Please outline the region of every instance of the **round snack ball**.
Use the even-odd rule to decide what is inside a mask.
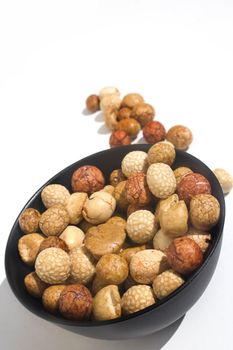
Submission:
[[[146,141],[150,144],[153,144],[164,140],[165,139],[166,131],[162,123],[161,123],[157,121],[153,121],[146,123],[144,127],[143,128],[143,136]]]
[[[103,88],[102,88],[99,93],[99,96],[100,100],[104,98],[105,96],[115,94],[113,95],[118,95],[119,97],[120,93],[119,91],[116,87],[108,86]]]
[[[136,93],[130,93],[126,95],[125,95],[121,103],[121,107],[126,107],[130,109],[131,109],[139,103],[143,103],[144,101],[144,99],[140,94]]]
[[[200,194],[193,197],[190,203],[190,219],[192,224],[195,228],[203,231],[207,231],[217,224],[218,221],[220,216],[220,205],[218,201],[214,196],[207,194]]]
[[[164,252],[168,247],[173,240],[173,237],[168,235],[169,234],[163,233],[165,232],[161,229],[159,230],[158,230],[153,239],[153,245],[154,249],[163,251]]]
[[[69,251],[67,244],[61,239],[56,236],[50,236],[46,238],[41,242],[38,252],[38,254],[45,249],[53,247],[62,249],[67,252]]]
[[[41,215],[39,211],[33,208],[28,208],[23,211],[19,218],[19,225],[22,231],[27,234],[30,233],[36,232],[38,230],[39,226],[39,222]]]
[[[123,314],[127,315],[141,310],[149,306],[154,304],[156,301],[151,287],[147,285],[137,285],[130,288],[123,294],[121,302],[122,310]]]
[[[66,201],[64,206],[68,213],[70,218],[70,222],[68,222],[72,225],[76,225],[83,219],[82,214],[82,210],[85,202],[87,198],[87,193],[81,192],[78,192],[71,194],[67,200]]]
[[[188,175],[189,174],[193,173],[193,172],[190,168],[186,167],[179,167],[177,168],[173,171],[176,179],[177,186],[179,185],[184,176]]]
[[[190,129],[182,125],[175,125],[169,129],[166,135],[166,139],[174,145],[176,149],[183,150],[187,150],[193,139],[193,137],[192,133]]]
[[[74,248],[70,253],[71,270],[70,275],[72,282],[77,283],[85,284],[86,285],[93,277],[95,273],[95,268],[94,261],[90,254],[84,246],[83,246],[79,248]]]
[[[142,172],[135,172],[129,176],[126,182],[125,191],[126,189],[126,196],[128,203],[132,204],[136,204],[140,206],[144,206],[149,204],[152,200],[152,195],[147,184],[146,179],[146,175]]]
[[[173,194],[165,199],[160,199],[157,205],[156,204],[155,217],[155,222],[158,223],[160,222],[161,216],[164,211],[166,211],[172,206],[179,202],[179,198],[177,194]]]
[[[183,284],[184,282],[183,278],[178,274],[172,270],[167,270],[162,273],[155,278],[153,282],[153,290],[158,299],[162,299],[167,296],[173,292]]]
[[[36,259],[40,246],[41,243],[43,242],[44,238],[41,234],[35,233],[31,233],[21,237],[18,242],[18,248],[19,254],[23,262],[27,264],[28,265],[33,265]]]
[[[121,165],[123,174],[127,177],[131,175],[132,173],[137,172],[142,172],[146,173],[148,166],[148,157],[146,152],[140,151],[131,151],[133,152],[129,152],[123,159]]]
[[[88,165],[84,166],[82,166],[76,170],[74,172],[72,176],[71,183],[73,192],[84,192],[88,194],[89,195],[97,191],[101,190],[104,186],[105,181],[104,178],[103,174],[101,170],[94,166]]]
[[[134,242],[139,244],[143,244],[148,242],[153,239],[154,236],[158,229],[158,227],[155,221],[154,215],[149,211],[147,210],[139,210],[134,212],[128,217],[127,222],[126,228],[129,238]]]
[[[93,314],[95,319],[98,320],[109,320],[117,318],[121,316],[121,298],[118,289],[119,288],[115,285],[108,285],[100,290],[96,295],[93,300]]]
[[[40,279],[35,272],[30,272],[32,273],[27,274],[24,279],[24,284],[29,294],[34,297],[39,298],[41,297],[44,291],[47,287],[47,284]]]
[[[137,120],[136,120],[132,118],[126,118],[128,119],[123,119],[119,121],[116,127],[117,130],[121,130],[126,132],[126,134],[130,136],[132,139],[136,138],[138,134],[141,129],[141,127]]]
[[[125,241],[126,235],[124,227],[117,225],[109,223],[105,223],[91,228],[87,231],[85,238],[84,243],[86,247],[97,260],[102,256],[109,253],[116,253],[120,250],[122,246]]]
[[[208,180],[202,175],[198,173],[191,173],[184,176],[177,187],[177,191],[179,198],[184,200],[187,205],[189,205],[192,198],[194,196],[198,194],[211,194],[211,186]]]
[[[160,198],[166,198],[174,193],[176,189],[176,180],[172,170],[167,164],[161,163],[156,163],[150,165],[147,172],[147,182],[150,190],[154,195],[155,197]]]
[[[132,113],[131,109],[130,109],[126,107],[122,107],[124,108],[120,108],[118,111],[117,116],[118,121],[122,120],[123,119],[127,119],[131,117],[131,111]]]
[[[144,284],[151,284],[156,276],[168,268],[166,255],[162,252],[158,250],[152,249],[147,249],[138,252],[132,256],[130,263],[130,275],[136,282]]]
[[[186,275],[193,271],[202,264],[203,258],[203,254],[199,246],[191,239],[187,237],[175,238],[172,243],[171,243],[166,251],[167,260],[172,269],[181,274]]]
[[[224,194],[226,194],[230,192],[233,186],[233,179],[231,175],[225,170],[221,168],[217,168],[214,170],[213,171],[218,180],[220,184]]]
[[[96,266],[96,273],[103,283],[110,284],[118,285],[124,282],[124,281],[127,277],[129,272],[128,265],[125,259],[120,256],[116,254],[105,254],[105,255],[101,257]]]
[[[136,104],[132,110],[131,117],[136,119],[140,124],[143,128],[145,124],[153,120],[154,116],[155,116],[155,112],[154,108],[150,104],[144,103],[138,103],[137,106]]]
[[[168,208],[166,210],[162,210],[159,216],[160,225],[163,231],[167,234],[173,237],[177,237],[182,236],[187,233],[188,229],[188,223],[189,215],[187,207],[184,201],[180,200],[172,205]]]
[[[69,276],[70,272],[70,259],[68,254],[63,250],[59,248],[47,248],[38,254],[35,264],[35,269],[37,274],[41,280],[49,284],[57,284],[65,282]]]
[[[50,286],[44,290],[42,297],[42,303],[45,309],[50,312],[53,313],[57,312],[59,308],[59,300],[61,292],[63,291],[66,286],[67,285],[52,285],[54,286]]]
[[[176,152],[175,151],[174,146],[167,142],[158,142],[151,147],[148,152],[148,160],[149,164],[160,163],[164,163],[170,166],[172,165],[174,161],[176,156]]]
[[[205,232],[200,230],[198,230],[193,227],[191,227],[188,231],[186,235],[186,237],[187,237],[193,240],[198,244],[202,251],[204,253],[207,249],[211,240],[211,235],[209,232]]]
[[[112,215],[115,210],[116,206],[116,201],[114,197],[110,194],[106,192],[102,191],[100,191],[92,194],[89,199],[86,200],[84,205],[83,208],[82,214],[85,220],[91,223],[92,224],[100,224],[107,221]]]
[[[79,228],[75,226],[70,225],[66,227],[66,228],[59,237],[59,238],[65,242],[69,249],[70,250],[81,247],[83,243],[85,236],[84,232]]]
[[[122,211],[126,211],[129,204],[127,199],[126,192],[126,181],[122,181],[116,185],[113,195],[116,201],[117,210],[118,209]]]
[[[44,205],[47,209],[55,205],[65,205],[66,200],[70,197],[70,194],[66,187],[62,185],[58,184],[52,184],[45,186],[41,193],[41,198]]]
[[[124,145],[128,145],[131,144],[131,139],[129,135],[128,135],[126,131],[122,130],[114,130],[110,136],[109,143],[110,147],[116,147]]]
[[[92,311],[92,302],[93,304],[92,296],[89,290],[84,286],[80,284],[73,284],[65,287],[62,291],[60,295],[59,302],[59,311],[65,318],[73,320],[79,320],[88,319]]]
[[[111,172],[109,180],[110,184],[111,185],[115,187],[121,182],[125,180],[126,180],[126,178],[123,173],[121,169],[116,169]]]
[[[119,95],[120,94],[109,94],[100,99],[100,108],[103,112],[109,107],[113,107],[117,109],[119,109],[121,104],[121,99]]]
[[[100,100],[98,95],[93,95],[95,94],[91,95],[86,99],[86,108],[92,113],[94,113],[100,109],[99,103],[100,105]]]
[[[68,225],[70,220],[69,215],[67,211],[64,207],[60,205],[56,205],[48,209],[42,214],[39,222],[39,226],[42,232],[47,236],[55,236],[60,234]]]

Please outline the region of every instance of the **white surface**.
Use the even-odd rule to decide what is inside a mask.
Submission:
[[[138,340],[112,342],[89,339],[69,332],[36,317],[21,306],[8,288],[3,265],[5,245],[12,225],[21,208],[33,193],[47,180],[61,169],[73,162],[96,151],[108,148],[108,135],[100,120],[100,115],[88,116],[82,114],[86,97],[91,93],[96,93],[105,85],[115,85],[124,93],[136,91],[142,94],[157,109],[157,119],[164,123],[166,128],[179,123],[189,126],[194,134],[194,141],[189,151],[212,167],[223,167],[233,173],[231,151],[233,144],[231,127],[233,111],[232,97],[233,67],[233,48],[232,44],[233,30],[233,3],[229,0],[204,1],[178,0],[145,1],[141,0],[95,1],[8,1],[0,1],[0,105],[1,135],[0,139],[1,159],[1,197],[0,296],[0,348],[5,350],[32,349],[38,350],[44,347],[59,350],[69,346],[69,349],[149,349],[230,349],[232,336],[232,304],[233,286],[232,271],[233,221],[231,213],[233,194],[226,198],[227,213],[222,251],[217,269],[212,280],[203,296],[181,322],[157,334]]]

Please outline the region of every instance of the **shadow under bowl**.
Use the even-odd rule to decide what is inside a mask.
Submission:
[[[212,188],[212,193],[219,201],[221,210],[219,222],[211,231],[212,235],[212,239],[205,256],[204,262],[196,271],[189,275],[185,283],[173,293],[167,297],[153,305],[139,312],[110,321],[71,321],[64,318],[59,314],[54,315],[47,312],[43,307],[41,301],[30,296],[25,289],[23,281],[26,274],[32,271],[32,268],[24,264],[21,260],[18,253],[18,240],[23,235],[18,222],[19,216],[15,221],[7,243],[5,255],[5,263],[6,275],[11,288],[18,300],[30,311],[40,317],[48,321],[61,325],[65,328],[69,329],[86,336],[103,339],[123,339],[137,337],[147,335],[153,333],[166,327],[180,318],[190,309],[203,293],[207,286],[213,274],[217,264],[221,247],[225,215],[225,203],[223,193],[219,183],[212,171],[202,162],[193,156],[183,151],[176,151],[176,158],[172,167],[175,168],[182,166],[190,167],[193,171],[203,174],[209,181]],[[22,210],[22,211],[29,207],[37,208],[40,212],[45,210],[40,195],[43,188],[48,184],[57,183],[64,185],[71,191],[71,178],[74,171],[79,167],[85,165],[95,165],[101,169],[107,179],[113,170],[121,167],[121,161],[128,152],[139,150],[147,152],[151,145],[143,144],[135,144],[106,150],[87,157],[69,166],[56,175],[51,179],[35,193]]]

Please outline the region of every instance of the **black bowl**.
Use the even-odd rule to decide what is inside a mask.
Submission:
[[[213,195],[218,199],[221,209],[220,219],[218,223],[211,232],[213,237],[210,245],[205,255],[204,263],[195,272],[191,274],[183,285],[168,297],[145,309],[134,314],[110,321],[87,321],[77,322],[68,320],[59,315],[53,315],[47,312],[42,306],[41,301],[32,297],[26,292],[23,281],[25,275],[33,270],[24,264],[19,257],[17,246],[18,240],[22,235],[17,218],[11,231],[6,248],[5,259],[5,266],[7,278],[12,290],[20,302],[28,309],[35,314],[47,320],[64,326],[81,334],[92,337],[106,339],[120,339],[146,335],[154,332],[166,327],[184,315],[193,305],[203,293],[209,282],[214,272],[219,256],[221,246],[223,229],[225,216],[225,205],[223,193],[218,181],[213,173],[206,165],[196,158],[189,154],[181,151],[177,151],[175,161],[172,167],[185,166],[190,167],[193,171],[201,173],[208,178],[212,187]],[[94,165],[100,168],[108,179],[112,170],[120,167],[121,161],[126,154],[131,151],[136,150],[148,151],[150,145],[131,145],[117,148],[111,149],[97,153],[78,161],[57,174],[35,193],[25,206],[22,211],[28,207],[32,207],[42,211],[45,209],[40,198],[40,194],[44,186],[53,183],[59,183],[71,190],[70,185],[72,173],[79,167],[83,165]]]

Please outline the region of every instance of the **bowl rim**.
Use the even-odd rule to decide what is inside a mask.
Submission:
[[[17,294],[10,278],[10,270],[7,264],[7,253],[9,248],[11,237],[14,233],[16,227],[21,213],[26,209],[33,199],[39,195],[44,187],[54,182],[53,181],[58,177],[69,170],[78,162],[87,160],[91,157],[104,155],[107,152],[117,152],[121,149],[128,150],[128,152],[135,151],[143,151],[143,149],[152,146],[147,144],[133,144],[129,145],[103,150],[87,156],[76,161],[66,167],[53,176],[34,193],[24,206],[17,217],[11,229],[7,242],[5,250],[5,269],[7,280],[15,296],[23,305],[27,309],[34,314],[48,321],[51,321],[63,325],[67,325],[75,327],[99,327],[117,323],[125,322],[136,317],[142,316],[146,313],[149,313],[164,306],[164,304],[168,303],[178,294],[187,288],[199,275],[205,268],[214,252],[219,242],[222,237],[225,219],[225,199],[221,187],[217,178],[211,169],[199,159],[186,151],[176,150],[176,153],[180,155],[184,154],[190,159],[200,163],[210,172],[217,182],[220,190],[221,202],[221,215],[220,213],[221,223],[218,232],[218,236],[203,262],[201,266],[194,271],[186,282],[166,297],[161,300],[157,299],[156,303],[143,309],[131,314],[122,316],[116,319],[100,321],[94,320],[86,320],[79,321],[66,319],[58,314],[52,314],[47,311],[42,309],[46,314],[30,308],[30,306],[26,304],[21,296]]]

